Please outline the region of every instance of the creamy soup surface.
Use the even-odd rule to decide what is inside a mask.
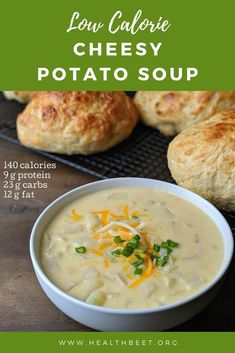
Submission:
[[[42,238],[41,249],[41,261],[44,272],[53,283],[70,295],[88,303],[113,308],[120,308],[133,309],[156,307],[175,302],[190,296],[200,290],[211,282],[218,272],[223,260],[224,255],[223,242],[219,231],[211,219],[199,209],[189,202],[170,193],[146,188],[127,187],[104,190],[80,198],[70,204],[60,211],[48,226]]]

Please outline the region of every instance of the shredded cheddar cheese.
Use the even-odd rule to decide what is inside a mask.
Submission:
[[[95,254],[104,257],[103,251],[109,247],[113,248],[112,253],[115,258],[115,262],[119,263],[123,263],[123,271],[129,271],[133,266],[135,270],[133,273],[127,273],[126,277],[130,280],[134,279],[134,275],[139,275],[137,279],[132,282],[129,287],[134,289],[153,274],[158,278],[161,276],[154,270],[157,265],[152,261],[153,257],[153,246],[150,241],[145,227],[145,223],[141,220],[130,220],[133,216],[137,217],[144,216],[141,212],[137,211],[131,213],[128,205],[122,205],[123,214],[117,214],[112,212],[108,209],[97,211],[92,211],[92,214],[99,215],[102,226],[95,227],[94,238],[98,240],[102,239],[106,240],[110,239],[111,241],[105,242],[98,244],[98,248],[90,249]],[[105,269],[109,267],[111,262],[105,257],[103,261]],[[80,216],[73,211],[74,217],[78,217]]]
[[[99,256],[104,256],[103,252],[101,250],[97,249],[91,249],[91,251],[95,254]]]
[[[131,216],[136,217],[145,217],[148,215],[143,213],[142,213],[138,211],[134,211]]]
[[[109,234],[104,235],[102,238],[105,239],[113,239],[113,236]]]
[[[135,288],[145,280],[152,275],[153,269],[153,265],[152,261],[150,257],[147,257],[147,268],[141,276],[135,281],[130,285],[130,288]]]
[[[112,248],[113,246],[114,248],[122,246],[122,244],[113,242],[112,244]]]
[[[110,212],[109,210],[102,210],[100,211],[92,211],[91,213],[96,215],[100,215],[101,217],[101,223],[103,226],[107,225],[108,221],[108,217]]]
[[[131,231],[134,234],[138,234],[141,238],[141,235],[139,231],[138,230],[127,223],[123,222],[118,222],[114,221],[107,224],[107,225],[101,228],[96,230],[96,232],[101,233],[102,233],[110,229],[111,228],[115,227],[119,226],[117,227],[122,227],[127,229]]]
[[[123,208],[123,214],[116,214],[112,212],[110,212],[111,217],[115,219],[116,220],[121,220],[126,219],[126,220],[130,219],[129,208],[129,206],[127,205],[123,205],[122,210]]]
[[[133,222],[131,225],[133,226],[131,227],[136,227],[141,223],[137,222]]]
[[[110,243],[106,243],[102,244],[99,246],[99,250],[104,250],[108,247],[113,245],[112,244],[111,241]]]
[[[126,219],[128,220],[130,218],[129,211],[129,206],[128,205],[124,205],[123,208],[123,210],[125,218]]]
[[[151,244],[148,239],[147,234],[145,231],[142,231],[141,234],[142,237],[146,246],[147,246],[149,252],[151,249]]]
[[[104,259],[104,267],[107,268],[110,266],[110,263],[108,259]]]
[[[118,220],[122,220],[124,218],[123,214],[116,214],[112,212],[110,212],[110,215],[113,219]]]
[[[123,239],[128,240],[131,238],[130,232],[123,228],[119,227],[118,230],[119,235],[120,235]]]
[[[127,260],[129,263],[134,262],[136,258],[135,259],[135,255],[133,255],[128,258],[127,259]]]
[[[69,217],[74,221],[79,221],[82,217],[82,215],[78,214],[75,208],[73,209],[72,210],[72,215]]]

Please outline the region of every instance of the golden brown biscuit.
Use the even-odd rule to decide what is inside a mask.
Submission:
[[[21,114],[17,117],[17,127],[18,137],[22,144],[32,147],[47,151],[71,155],[72,154],[90,154],[104,151],[119,143],[128,137],[132,132],[138,120],[138,113],[131,99],[122,92],[118,92],[104,91],[100,92],[74,91],[46,91],[36,95]]]
[[[210,91],[180,91],[176,92],[170,91],[138,91],[134,100],[138,109],[139,109],[141,119],[145,124],[157,129],[166,136],[171,136],[175,135],[193,123],[203,121],[212,115],[222,110],[235,109],[235,91],[218,91],[214,92]]]
[[[28,103],[36,93],[39,93],[36,91],[3,91],[4,96],[9,100],[15,100],[21,103]]]
[[[178,184],[199,194],[220,208],[230,210],[235,210],[235,110],[231,110],[218,113],[205,121],[191,126],[176,136],[169,146],[168,151],[168,165],[172,175]]]

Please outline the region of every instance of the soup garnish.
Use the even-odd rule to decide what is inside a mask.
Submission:
[[[209,284],[218,272],[223,260],[223,243],[219,231],[214,223],[207,215],[194,205],[182,198],[167,192],[145,188],[126,187],[122,189],[116,188],[96,192],[82,197],[72,202],[59,212],[46,229],[42,238],[41,251],[41,259],[43,268],[47,276],[60,288],[72,296],[91,304],[115,308],[137,308],[156,307],[177,301],[189,297]]]

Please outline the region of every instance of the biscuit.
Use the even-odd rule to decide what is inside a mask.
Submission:
[[[36,93],[39,93],[36,91],[3,91],[4,96],[9,100],[15,100],[21,103],[28,103]]]
[[[93,92],[83,91],[45,91],[37,94],[30,102],[22,113],[17,117],[17,129],[18,137],[23,145],[51,152],[71,155],[74,154],[83,154],[85,155],[104,151],[116,145],[128,137],[132,132],[138,121],[138,113],[133,101],[122,92],[100,91]]]
[[[207,120],[191,126],[180,133],[170,144],[168,150],[168,165],[173,177],[178,184],[202,196],[211,202],[219,208],[235,211],[235,110],[231,110],[218,113]]]
[[[180,132],[191,124],[206,120],[212,115],[220,111],[231,109],[235,109],[235,91],[218,91],[214,92],[210,91],[175,91],[138,91],[134,100],[139,111],[141,120],[147,125],[157,129],[163,134],[167,136],[173,136]]]

